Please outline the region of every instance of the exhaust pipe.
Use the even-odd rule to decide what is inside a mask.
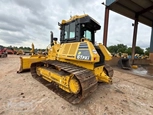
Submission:
[[[50,36],[51,41],[50,42],[52,43],[50,43],[52,47],[54,44],[58,44],[57,43],[58,38],[53,38],[53,33],[54,32],[50,31],[51,35]]]
[[[52,47],[53,44],[53,33],[54,32],[50,31],[51,35],[50,36],[50,43]]]

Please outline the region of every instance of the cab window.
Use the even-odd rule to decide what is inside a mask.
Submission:
[[[69,37],[70,39],[74,39],[75,37],[75,22],[74,22],[70,24],[70,30]]]
[[[69,25],[66,25],[65,28],[64,39],[68,39],[69,35],[68,37],[69,29]]]
[[[65,28],[64,39],[75,39],[75,22],[73,22],[67,25],[65,25]]]
[[[84,31],[84,37],[89,40],[91,41],[91,32],[89,30],[85,30],[87,31]]]

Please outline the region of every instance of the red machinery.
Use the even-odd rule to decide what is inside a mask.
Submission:
[[[0,46],[0,57],[7,57],[7,49],[1,45]]]
[[[7,47],[7,50],[6,50],[8,54],[16,54],[17,53],[13,48],[9,47]]]

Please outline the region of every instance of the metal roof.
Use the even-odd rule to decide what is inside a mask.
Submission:
[[[125,16],[130,18],[132,19],[136,19],[138,16],[138,21],[151,27],[153,27],[153,0],[106,0],[106,6],[111,10]]]

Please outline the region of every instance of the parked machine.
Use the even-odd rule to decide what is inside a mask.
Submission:
[[[7,57],[7,50],[4,46],[0,45],[0,57],[3,57],[1,58],[6,57]]]
[[[21,49],[19,49],[16,54],[19,55],[25,55],[25,52]]]
[[[59,24],[61,32],[60,33],[60,45],[57,41],[57,38],[53,37],[53,33],[51,31],[51,46],[48,50],[48,54],[43,61],[38,61],[34,63],[30,63],[31,65],[30,69],[33,78],[34,78],[40,82],[70,103],[75,104],[79,103],[82,101],[97,89],[98,82],[112,83],[113,70],[110,66],[105,64],[105,60],[111,60],[112,56],[111,55],[104,45],[101,44],[95,45],[95,35],[96,31],[100,29],[101,27],[98,22],[88,15],[83,15],[77,16],[77,15],[72,17],[68,20],[63,20]],[[29,63],[32,58],[29,58],[27,63]],[[23,57],[21,62],[25,61]]]
[[[16,54],[17,53],[16,50],[15,50],[11,47],[7,47],[7,53],[10,54]]]

